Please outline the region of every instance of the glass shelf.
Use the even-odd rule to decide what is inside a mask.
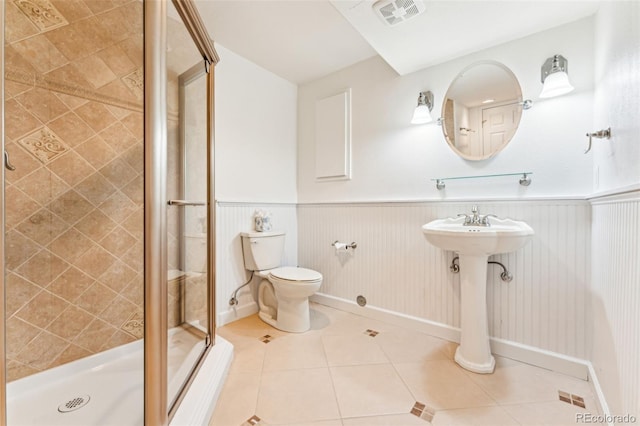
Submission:
[[[439,190],[443,190],[445,187],[445,182],[443,181],[450,180],[475,179],[484,178],[488,178],[508,176],[520,176],[519,184],[523,186],[529,186],[532,180],[527,176],[533,174],[533,172],[517,172],[515,173],[491,174],[487,175],[463,176],[440,178],[434,178],[430,180],[436,182],[436,188]]]

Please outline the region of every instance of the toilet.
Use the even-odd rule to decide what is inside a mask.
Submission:
[[[243,232],[241,236],[245,269],[253,271],[255,275],[261,278],[258,290],[259,317],[266,323],[280,330],[288,332],[303,332],[310,329],[309,303],[309,297],[317,292],[322,282],[322,275],[316,271],[303,268],[280,265],[284,248],[285,232],[271,231],[269,232]]]

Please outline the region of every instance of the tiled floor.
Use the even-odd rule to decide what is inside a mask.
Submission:
[[[301,334],[281,332],[260,321],[255,315],[219,328],[218,333],[234,345],[235,357],[210,425],[215,426],[267,425],[324,426],[345,426],[512,425],[576,425],[576,413],[598,414],[597,405],[587,382],[496,356],[496,371],[490,375],[474,374],[459,367],[452,359],[456,345],[427,335],[316,304],[311,304],[312,330]],[[580,402],[576,397],[582,397],[586,409],[560,400],[559,391],[563,392],[563,398]]]

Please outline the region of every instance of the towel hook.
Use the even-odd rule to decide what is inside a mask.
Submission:
[[[601,130],[591,133],[587,133],[586,135],[588,138],[588,146],[584,153],[588,153],[591,149],[592,145],[592,138],[606,139],[610,139],[611,137],[611,129],[609,126],[609,128]]]

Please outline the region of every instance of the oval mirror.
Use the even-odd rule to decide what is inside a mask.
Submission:
[[[464,69],[452,82],[445,96],[442,108],[442,127],[445,138],[452,149],[463,158],[474,161],[488,159],[502,150],[511,140],[519,124],[523,108],[521,88],[513,72],[504,65],[494,61],[481,61],[473,64]]]

